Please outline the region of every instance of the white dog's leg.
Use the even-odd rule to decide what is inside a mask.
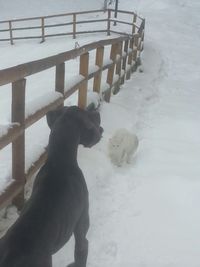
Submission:
[[[118,149],[116,152],[115,158],[116,156],[116,162],[115,162],[118,167],[121,167],[122,163],[122,153],[121,149]]]
[[[125,149],[121,149],[119,150],[118,159],[118,165],[119,167],[122,166],[123,162],[125,158],[125,154],[126,154],[124,150]]]
[[[120,155],[119,154],[116,161],[116,165],[119,167],[121,167],[122,163],[122,160]]]
[[[131,154],[127,153],[126,156],[126,163],[129,164],[131,163]]]

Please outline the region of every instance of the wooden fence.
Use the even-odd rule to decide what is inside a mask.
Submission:
[[[108,36],[112,33],[124,34],[124,32],[116,31],[116,27],[113,27],[112,22],[125,25],[130,26],[128,33],[132,34],[137,32],[143,19],[135,13],[121,10],[118,11],[118,14],[124,14],[128,15],[127,20],[122,20],[114,18],[114,14],[115,10],[111,9],[105,10],[95,10],[61,14],[48,16],[17,19],[0,21],[0,42],[6,41],[13,45],[15,40],[34,39],[39,39],[43,42],[50,37],[54,37],[71,35],[75,39],[78,34],[97,33],[107,33]],[[103,28],[91,30],[77,30],[77,25],[85,25],[92,24],[96,25],[101,24]],[[104,17],[103,19],[95,19],[83,20],[81,17],[85,15],[97,14],[102,16],[102,12]],[[56,30],[64,28],[64,32],[58,33],[53,33],[49,34],[45,32],[48,30],[53,28]],[[53,22],[57,19],[62,19],[62,23],[57,23]],[[36,31],[36,30],[40,32],[35,35],[30,35],[30,33]],[[20,36],[20,34],[23,35],[23,32],[29,31],[28,35]],[[71,31],[67,31],[67,26],[71,26]],[[68,18],[70,22],[65,22]],[[9,35],[5,38],[4,35]]]
[[[13,201],[19,207],[23,205],[23,191],[25,184],[41,166],[44,162],[46,158],[46,153],[41,154],[39,158],[34,162],[29,169],[25,172],[25,130],[34,123],[43,117],[49,111],[63,105],[65,99],[72,95],[74,92],[78,91],[78,106],[82,108],[86,108],[87,104],[88,80],[94,78],[93,87],[93,91],[101,94],[101,86],[103,82],[108,84],[109,88],[103,93],[105,101],[109,102],[113,90],[118,91],[120,84],[124,83],[125,79],[130,79],[131,73],[135,71],[137,67],[137,63],[143,48],[145,22],[142,18],[137,33],[116,38],[99,41],[88,44],[82,47],[53,56],[39,60],[23,64],[6,69],[0,70],[0,86],[8,84],[12,84],[12,102],[11,106],[12,112],[12,123],[6,134],[0,137],[0,149],[12,143],[12,173],[13,181],[0,196],[0,208],[4,207]],[[60,96],[53,103],[43,106],[33,114],[27,117],[25,115],[25,103],[26,77],[51,68],[55,66],[55,91],[59,92]],[[79,73],[82,79],[66,90],[65,83],[65,62],[78,57],[80,61],[79,68]],[[96,67],[93,71],[89,72],[89,59],[91,51],[96,51],[96,59],[95,63]],[[105,58],[104,51],[105,46],[110,48],[110,59]],[[107,71],[106,82],[101,79],[106,75],[102,75],[103,71]]]

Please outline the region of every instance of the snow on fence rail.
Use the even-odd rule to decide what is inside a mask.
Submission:
[[[47,16],[18,19],[0,21],[0,26],[2,27],[0,30],[0,42],[6,41],[13,45],[15,40],[37,39],[41,39],[41,42],[44,42],[46,38],[70,35],[75,39],[78,34],[95,33],[107,33],[108,36],[113,32],[123,34],[123,32],[117,31],[112,28],[111,22],[116,22],[120,24],[131,25],[129,32],[131,34],[136,33],[143,19],[133,12],[118,10],[118,14],[127,14],[131,20],[127,21],[122,20],[114,18],[114,14],[115,10],[111,9],[107,9],[105,10],[97,10],[68,13]],[[82,26],[89,23],[92,24],[100,24],[104,23],[103,27],[97,28],[93,30],[78,30],[77,26],[81,24]],[[92,14],[94,13],[99,14],[103,14],[103,19],[96,19],[83,20],[82,16]],[[46,31],[53,28],[57,31],[48,34]],[[58,28],[63,29],[64,32],[57,33]],[[37,31],[37,35],[30,35],[30,33]],[[62,20],[58,23],[54,22],[58,18]],[[67,26],[71,26],[71,29],[67,31]],[[23,35],[23,32],[27,32],[28,30],[28,34]],[[69,21],[65,22],[67,18]]]
[[[117,38],[109,39],[91,43],[81,47],[60,54],[6,69],[0,70],[0,86],[7,84],[12,84],[12,102],[11,106],[12,114],[12,122],[7,131],[3,131],[0,137],[0,149],[12,143],[12,173],[13,181],[0,196],[0,208],[4,207],[13,201],[19,207],[23,205],[24,197],[23,191],[26,181],[30,179],[33,174],[39,169],[46,159],[46,153],[41,154],[37,160],[33,163],[29,169],[25,172],[25,130],[30,126],[43,117],[49,111],[63,105],[66,99],[78,90],[78,106],[85,109],[87,106],[88,80],[94,78],[93,87],[93,91],[99,94],[102,94],[105,101],[109,102],[111,95],[119,90],[120,84],[124,83],[125,79],[130,79],[131,73],[135,71],[140,58],[140,54],[143,48],[145,20],[141,18],[141,22],[137,31],[130,35],[122,36]],[[55,67],[55,97],[50,103],[46,103],[34,112],[25,114],[25,105],[26,77],[53,67]],[[69,87],[65,87],[65,62],[73,58],[79,58],[79,79]],[[95,67],[89,69],[89,59],[91,51],[96,51]],[[110,48],[110,58],[105,58],[104,50],[105,46]],[[106,83],[108,84],[108,89],[102,93],[101,86]],[[102,73],[107,70],[107,74],[104,81]],[[132,12],[126,12],[132,15]]]

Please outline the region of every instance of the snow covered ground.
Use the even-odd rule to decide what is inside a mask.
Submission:
[[[199,88],[200,82],[200,56],[199,52],[200,32],[200,18],[199,14],[200,2],[196,0],[126,0],[119,4],[122,9],[136,10],[146,18],[145,48],[142,60],[143,64],[142,71],[134,74],[132,80],[126,82],[119,94],[113,97],[110,104],[103,103],[101,107],[102,124],[104,128],[104,136],[100,143],[90,150],[80,147],[78,156],[80,165],[86,177],[90,195],[90,209],[91,225],[88,236],[90,246],[88,261],[88,267],[112,266],[121,267],[200,267],[200,213],[199,209],[200,195],[200,172],[199,157],[200,145],[199,138],[200,128],[199,124],[200,118],[199,106],[200,98]],[[114,130],[120,127],[124,127],[136,133],[140,141],[138,153],[131,163],[120,168],[113,166],[107,157],[107,143]],[[54,257],[54,267],[63,267],[73,258],[73,239],[58,253]],[[5,228],[12,220],[1,218],[1,230]],[[12,218],[17,214],[12,209],[7,217]]]

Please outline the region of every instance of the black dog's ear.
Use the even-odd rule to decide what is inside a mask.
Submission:
[[[87,131],[82,134],[82,136],[81,140],[83,145],[87,147],[90,147],[97,143],[101,138],[103,130],[102,126],[101,128],[100,125],[100,116],[99,112],[93,111],[92,112],[88,111],[87,113],[87,117],[83,115],[82,122],[87,130]]]
[[[79,121],[86,129],[90,129],[94,127],[94,124],[97,124],[99,121],[100,117],[101,116],[95,111],[93,112],[82,109],[77,106],[72,106],[70,107],[69,107],[66,113],[68,116],[68,118],[72,118]],[[99,118],[97,117],[98,116],[99,116]],[[99,115],[95,115],[97,114]]]
[[[95,125],[100,125],[100,114],[98,112],[94,111],[93,112],[87,111],[84,110],[84,113],[81,109],[81,111],[79,111],[76,115],[77,118],[84,124],[85,128],[89,130],[95,128]]]
[[[90,118],[94,123],[98,123],[100,126],[101,121],[99,112],[97,111],[93,111],[88,114]]]
[[[46,114],[47,123],[50,129],[52,129],[52,127],[57,119],[57,118],[63,114],[63,108],[59,109],[50,111]]]

